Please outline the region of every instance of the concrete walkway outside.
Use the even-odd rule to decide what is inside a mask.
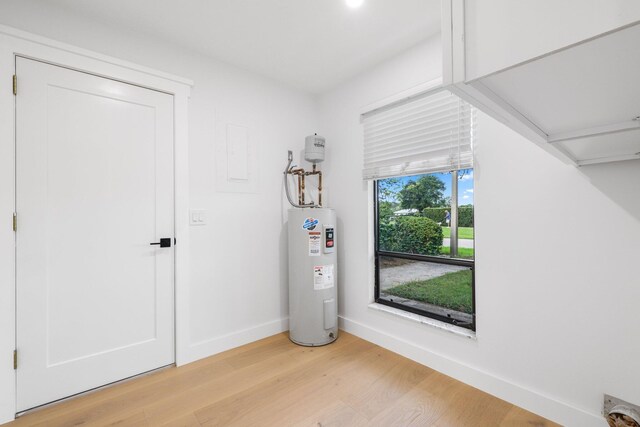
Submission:
[[[410,262],[402,265],[391,267],[384,267],[380,269],[380,280],[381,290],[385,290],[398,285],[417,280],[426,280],[441,276],[448,273],[468,269],[467,267],[435,263],[421,262]]]

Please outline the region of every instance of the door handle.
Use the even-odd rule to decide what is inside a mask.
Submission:
[[[171,238],[161,238],[159,242],[150,243],[150,245],[158,245],[162,248],[171,247]]]

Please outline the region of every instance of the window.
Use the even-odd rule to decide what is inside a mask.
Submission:
[[[474,283],[473,172],[472,168],[459,171],[382,179],[375,182],[376,230],[376,302],[399,308],[475,330]]]
[[[375,232],[375,302],[475,330],[474,249],[474,178],[472,149],[475,123],[475,112],[470,105],[445,90],[434,94],[425,94],[364,115],[363,120],[365,131],[365,159],[364,178],[374,180]]]

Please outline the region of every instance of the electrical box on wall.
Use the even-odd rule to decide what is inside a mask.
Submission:
[[[259,193],[259,140],[257,120],[250,115],[239,112],[225,110],[215,112],[215,136],[216,190],[222,192],[247,193]]]

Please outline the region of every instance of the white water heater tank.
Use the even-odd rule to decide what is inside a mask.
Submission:
[[[297,344],[308,346],[318,346],[328,344],[337,339],[338,333],[337,300],[337,259],[336,236],[336,216],[334,210],[327,208],[294,208],[288,210],[289,276],[289,319],[290,339]]]
[[[325,138],[316,134],[305,137],[305,152],[304,156],[306,161],[316,164],[324,161],[325,157]]]

